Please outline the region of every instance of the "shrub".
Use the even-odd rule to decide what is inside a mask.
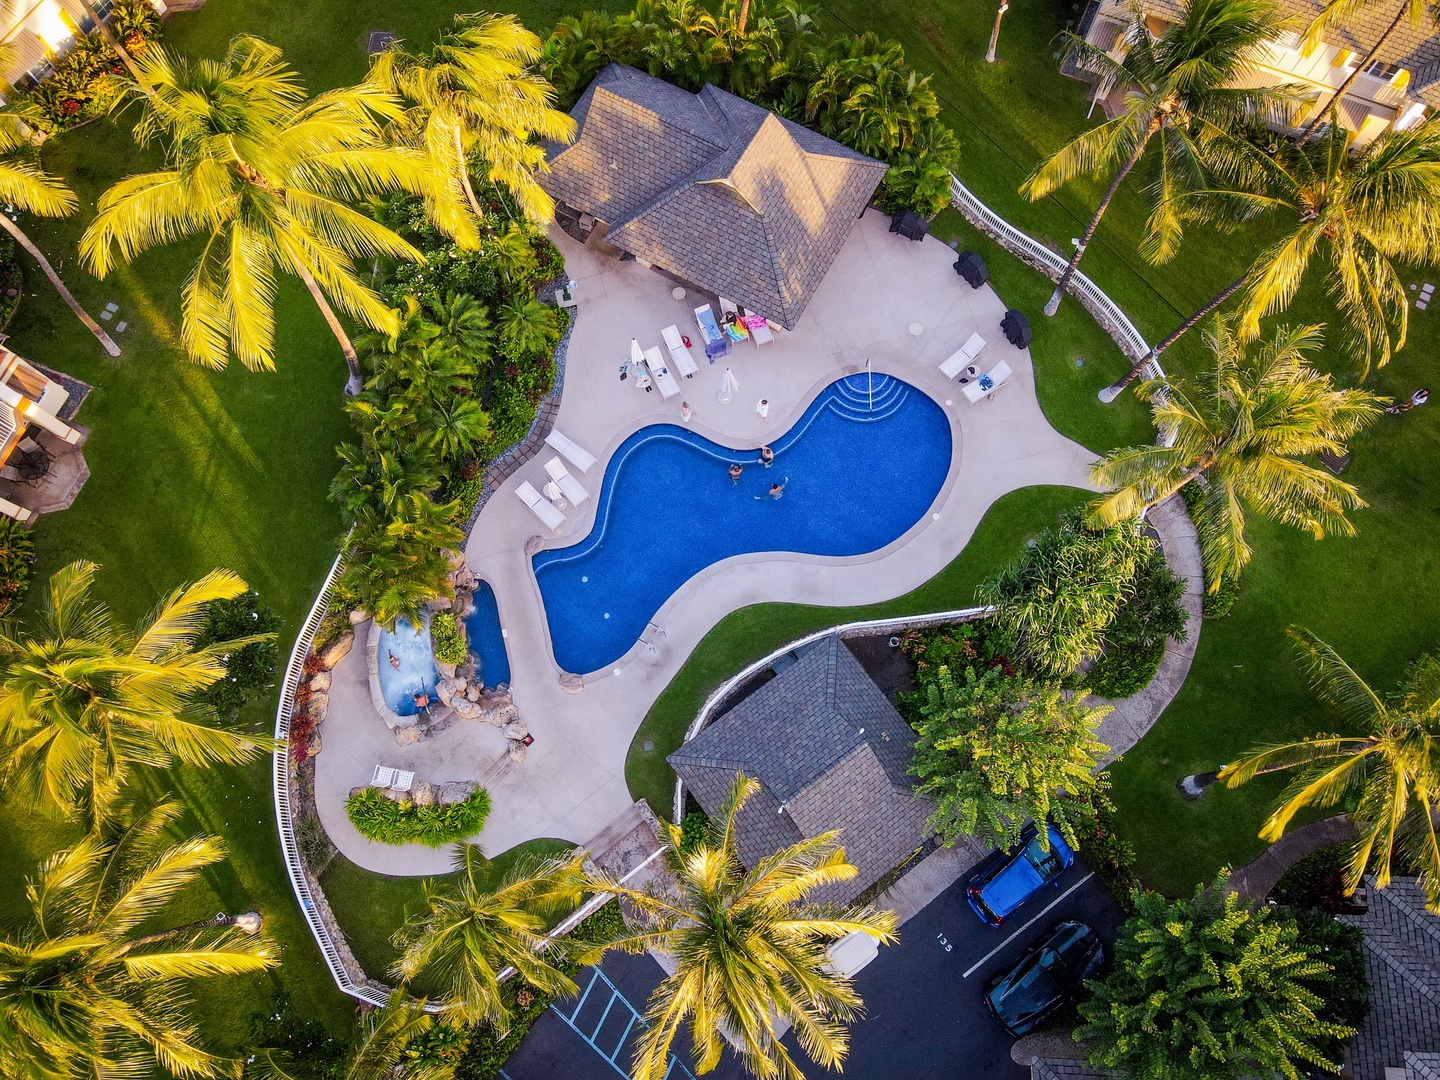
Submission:
[[[1348,911],[1349,903],[1345,891],[1346,872],[1350,861],[1349,854],[1343,846],[1335,845],[1313,853],[1299,860],[1288,869],[1272,889],[1270,897],[1279,903],[1296,908],[1315,908],[1333,915]]]
[[[346,800],[347,815],[363,836],[374,841],[392,844],[419,843],[436,848],[481,832],[492,803],[488,792],[481,788],[463,802],[447,805],[418,806],[408,800],[394,801],[377,788],[364,788]]]
[[[435,660],[441,663],[456,665],[463,664],[468,657],[468,648],[465,638],[461,632],[456,615],[449,611],[439,611],[433,615],[430,629]]]
[[[711,839],[710,822],[703,810],[693,809],[688,811],[682,816],[680,850],[686,856]]]
[[[1327,979],[1314,985],[1313,989],[1323,1000],[1320,1016],[1322,1020],[1349,1029],[1360,1030],[1369,1012],[1369,981],[1364,949],[1364,932],[1357,927],[1339,921],[1329,914],[1314,908],[1302,908],[1293,911],[1300,941],[1313,953],[1322,957],[1332,970]],[[1342,1039],[1319,1039],[1316,1047],[1331,1061],[1343,1061],[1344,1049]]]
[[[10,613],[21,601],[27,591],[32,567],[36,557],[33,540],[29,532],[19,523],[8,517],[0,516],[0,616]]]
[[[1110,646],[1087,675],[1084,682],[1085,687],[1100,697],[1115,699],[1127,697],[1144,689],[1151,682],[1164,656],[1166,644],[1162,640],[1152,645]]]
[[[285,1055],[286,1073],[300,1080],[329,1080],[342,1074],[346,1053],[345,1043],[329,1034],[326,1026],[312,1015],[297,1008],[289,991],[283,988],[273,990],[268,1005],[252,1013],[249,1019],[249,1047],[279,1050]],[[257,1054],[249,1060],[255,1065],[253,1074],[257,1076],[274,1076]],[[246,1075],[251,1075],[252,1071],[247,1066]]]
[[[271,635],[267,640],[251,642],[229,653],[226,659],[226,675],[206,691],[205,699],[223,719],[231,719],[258,693],[273,686],[279,661],[279,647],[274,638],[280,627],[280,619],[272,610],[260,603],[258,593],[252,589],[233,599],[216,601],[210,604],[207,622],[198,642],[203,647],[260,635]]]
[[[1106,885],[1127,912],[1133,911],[1135,897],[1144,886],[1135,868],[1135,853],[1132,845],[1118,836],[1113,825],[1117,811],[1108,794],[1108,781],[1100,776],[1093,788],[1079,796],[1067,797],[1067,804],[1087,864]]]

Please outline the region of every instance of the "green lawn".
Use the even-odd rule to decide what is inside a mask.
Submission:
[[[1033,487],[1010,493],[992,505],[963,551],[942,571],[920,588],[888,602],[854,607],[827,607],[778,603],[754,605],[728,614],[704,637],[646,715],[628,751],[625,774],[632,796],[645,798],[657,815],[667,816],[672,810],[674,775],[664,757],[680,746],[685,731],[712,689],[745,666],[788,641],[831,625],[850,621],[971,607],[975,588],[984,577],[1010,560],[1026,539],[1054,522],[1060,512],[1083,502],[1088,494],[1073,488]]]

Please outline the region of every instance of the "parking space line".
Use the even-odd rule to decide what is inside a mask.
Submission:
[[[1090,871],[1077,881],[1024,924],[1012,932],[998,945],[962,974],[962,979],[967,978],[1010,944],[1017,937],[1048,912],[1094,876],[1094,872]]]

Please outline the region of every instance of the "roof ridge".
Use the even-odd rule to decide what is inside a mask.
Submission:
[[[670,130],[680,132],[698,139],[710,145],[718,147],[722,150],[728,147],[729,143],[716,143],[704,133],[692,130],[669,119],[666,114],[634,99],[626,97],[612,89],[609,85],[596,82],[593,88],[598,92],[603,91],[616,100],[640,109],[657,120],[660,125]],[[578,145],[578,138],[569,146]],[[682,88],[675,87],[685,93]],[[698,95],[692,95],[698,99]]]

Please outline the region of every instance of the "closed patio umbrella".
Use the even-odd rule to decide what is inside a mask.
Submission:
[[[734,401],[735,394],[739,388],[739,382],[728,367],[725,372],[721,387],[717,395],[717,401],[722,404],[729,404]]]
[[[632,338],[630,357],[632,364],[643,369],[645,357],[644,352],[637,339]]]

